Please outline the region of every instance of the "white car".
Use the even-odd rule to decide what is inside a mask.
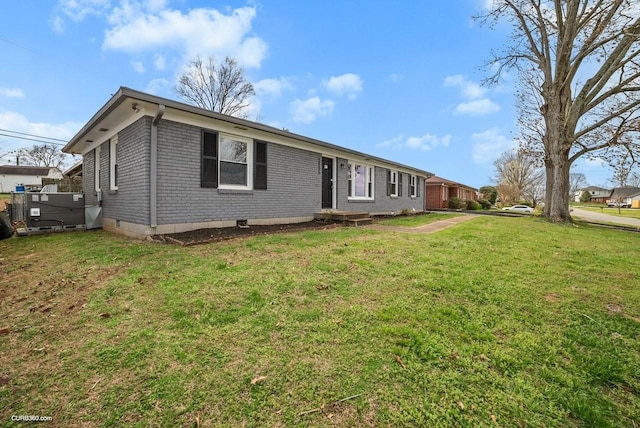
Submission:
[[[504,211],[508,211],[524,213],[533,213],[534,209],[528,206],[524,205],[513,205],[515,206],[508,207],[504,207],[503,209]]]

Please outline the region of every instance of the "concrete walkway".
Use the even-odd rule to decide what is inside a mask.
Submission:
[[[585,221],[589,222],[611,224],[615,224],[636,227],[640,227],[640,219],[615,216],[597,212],[594,212],[577,208],[573,208],[572,215]]]
[[[451,218],[450,219],[442,220],[416,227],[390,226],[379,224],[373,224],[367,227],[377,230],[397,232],[418,233],[433,233],[447,228],[462,222],[470,220],[478,216],[469,214],[468,214]]]

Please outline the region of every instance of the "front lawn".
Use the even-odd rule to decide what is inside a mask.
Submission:
[[[460,216],[462,214],[440,213],[436,213],[432,212],[430,213],[396,217],[383,219],[376,221],[380,224],[389,226],[416,227],[427,224]]]
[[[434,234],[391,233],[364,228],[345,228],[257,237],[191,247],[181,247],[128,240],[98,230],[0,240],[0,420],[9,426],[12,415],[52,416],[53,426],[566,426],[631,427],[640,425],[640,236],[634,233],[550,224],[535,218],[499,218],[482,216]]]
[[[586,206],[582,206],[578,208],[580,208],[589,211],[607,214],[610,215],[622,217],[635,218],[640,219],[640,209],[634,208],[616,208],[602,207]]]

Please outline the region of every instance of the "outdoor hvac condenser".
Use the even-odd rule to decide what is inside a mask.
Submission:
[[[39,230],[80,229],[85,229],[85,211],[84,198],[82,193],[26,193],[25,214],[26,229],[30,231]]]

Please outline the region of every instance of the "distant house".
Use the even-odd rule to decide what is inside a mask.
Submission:
[[[583,194],[587,190],[590,194],[590,202],[595,203],[600,203],[604,204],[610,198],[612,190],[594,186],[590,186],[583,189],[579,190],[575,192],[574,197],[575,202],[580,202]]]
[[[450,198],[455,197],[464,200],[473,200],[477,201],[479,198],[478,193],[478,189],[459,183],[436,176],[431,176],[426,181],[426,209],[435,209],[448,208]]]
[[[617,188],[614,188],[609,199],[606,201],[607,205],[613,206],[628,207],[640,208],[640,188],[636,187],[621,187]]]
[[[355,211],[369,213],[399,212],[403,210],[424,211],[424,184],[429,172],[262,124],[225,115],[127,88],[120,88],[113,96],[65,146],[63,152],[83,155],[84,199],[90,208],[101,208],[104,229],[134,237],[181,232],[205,228],[301,222],[311,220],[322,210]]]
[[[16,186],[23,185],[27,188],[34,188],[38,189],[42,187],[42,178],[60,179],[64,176],[58,168],[50,167],[26,166],[0,165],[0,193],[7,193],[16,191]]]
[[[82,169],[83,164],[82,160],[80,160],[72,166],[63,172],[64,177],[73,178],[79,177],[80,178],[82,177],[83,167]]]

